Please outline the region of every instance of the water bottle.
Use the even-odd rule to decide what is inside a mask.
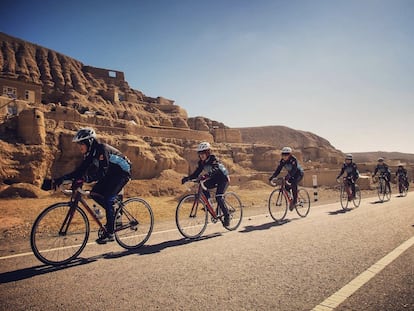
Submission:
[[[93,204],[93,209],[96,217],[99,219],[103,218],[103,215],[100,209],[97,205]]]

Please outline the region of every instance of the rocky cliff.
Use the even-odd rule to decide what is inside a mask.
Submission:
[[[41,101],[33,102],[23,98],[12,99],[2,96],[0,104],[15,105],[14,113],[6,112],[0,113],[0,181],[8,183],[26,182],[39,185],[44,177],[56,176],[74,168],[79,160],[79,155],[71,142],[71,138],[77,129],[83,126],[92,126],[98,131],[100,140],[110,143],[126,154],[133,162],[133,179],[150,179],[158,177],[166,170],[173,170],[183,175],[192,170],[197,160],[194,148],[201,139],[212,143],[215,151],[229,168],[231,173],[240,175],[272,171],[279,158],[279,149],[284,145],[292,145],[297,156],[307,163],[338,164],[343,154],[324,139],[314,134],[283,127],[271,127],[231,129],[220,122],[201,117],[188,117],[186,110],[169,99],[161,97],[149,97],[128,85],[123,72],[87,66],[72,58],[44,47],[0,33],[0,79],[22,87],[26,84],[41,88]]]

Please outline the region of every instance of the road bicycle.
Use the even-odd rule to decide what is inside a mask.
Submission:
[[[377,192],[379,200],[382,202],[387,201],[389,201],[391,197],[391,190],[386,178],[384,175],[379,175],[378,180]]]
[[[268,200],[268,207],[270,214],[274,221],[279,222],[283,221],[287,214],[288,209],[293,203],[293,196],[290,189],[288,191],[286,188],[287,183],[285,178],[273,178],[270,183],[276,187],[271,193]],[[302,188],[298,188],[297,204],[294,207],[297,213],[301,217],[306,217],[310,210],[310,199],[309,194],[306,189]]]
[[[42,211],[36,219],[32,227],[30,239],[31,247],[34,254],[40,261],[46,264],[55,266],[68,263],[78,257],[85,247],[87,243],[90,231],[89,214],[99,227],[98,233],[98,237],[106,236],[107,230],[91,207],[84,198],[90,195],[89,191],[82,190],[82,185],[73,186],[69,189],[65,188],[69,182],[64,182],[60,189],[65,194],[70,196],[70,201],[53,204]],[[117,196],[115,203],[115,229],[114,233],[115,239],[120,246],[126,249],[135,249],[141,247],[149,238],[152,232],[154,223],[153,213],[151,207],[145,200],[135,197],[124,200],[121,194]]]
[[[340,185],[340,202],[343,209],[343,210],[347,210],[352,209],[352,208],[349,203],[351,200],[353,204],[353,208],[359,207],[361,200],[361,194],[359,186],[355,182],[355,195],[353,196],[350,182],[353,182],[346,177],[343,177],[342,182]]]
[[[401,197],[405,197],[407,195],[408,189],[408,183],[407,178],[403,175],[399,175],[397,179],[398,181],[398,186],[399,192]]]
[[[214,204],[211,198],[208,198],[204,192],[208,190],[207,189],[202,181],[194,180],[189,180],[197,185],[195,192],[182,197],[177,206],[175,218],[177,227],[180,233],[186,238],[193,239],[200,237],[206,229],[208,222],[208,217],[210,214],[212,223],[216,223],[219,221],[222,223],[224,228],[230,231],[236,230],[239,226],[242,220],[243,214],[243,206],[238,195],[233,192],[227,192],[223,194],[223,199],[229,213],[230,220],[230,224],[227,226],[224,225],[224,215],[217,203],[215,209],[213,206]]]

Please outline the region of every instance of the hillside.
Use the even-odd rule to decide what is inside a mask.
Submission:
[[[156,179],[165,171],[172,170],[182,175],[192,170],[197,160],[194,148],[202,139],[211,142],[215,152],[228,167],[231,173],[245,176],[272,171],[279,160],[279,149],[286,144],[292,146],[297,157],[306,164],[331,167],[342,162],[343,154],[323,138],[312,133],[279,126],[251,128],[230,128],[221,122],[202,117],[189,117],[185,109],[175,104],[174,100],[160,96],[150,97],[130,87],[123,72],[110,69],[92,67],[70,57],[42,46],[0,33],[0,82],[4,88],[16,91],[15,99],[0,95],[0,106],[5,106],[0,112],[0,182],[10,184],[24,182],[39,185],[44,177],[57,176],[74,168],[79,160],[79,156],[71,143],[71,138],[77,129],[84,126],[92,126],[97,130],[100,140],[112,144],[126,154],[133,162],[133,179]],[[25,98],[25,88],[39,89],[42,98],[31,100]]]

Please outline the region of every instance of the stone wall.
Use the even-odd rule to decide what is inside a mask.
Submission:
[[[217,128],[213,129],[213,135],[216,142],[220,143],[224,142],[229,143],[240,143],[242,142],[241,138],[241,134],[239,130],[235,129],[221,128]]]
[[[45,131],[45,123],[44,116],[43,112],[35,108],[31,108],[22,111],[18,116],[18,133],[19,137],[23,139],[24,143],[28,145],[44,145],[45,143],[46,132]]]

